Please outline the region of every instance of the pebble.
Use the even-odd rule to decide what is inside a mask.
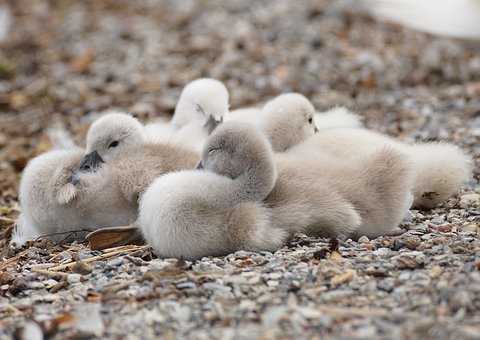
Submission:
[[[361,236],[358,240],[359,243],[368,243],[370,241],[368,237],[366,236]]]
[[[67,282],[71,284],[79,283],[81,280],[81,275],[79,274],[68,274],[67,278]]]
[[[460,207],[465,208],[473,207],[477,208],[480,207],[480,194],[474,193],[470,193],[472,194],[468,194],[462,195],[459,203]]]

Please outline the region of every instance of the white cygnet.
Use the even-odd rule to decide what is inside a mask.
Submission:
[[[143,190],[158,176],[167,172],[184,169],[192,169],[200,158],[198,152],[170,143],[159,143],[148,139],[141,123],[133,117],[127,114],[116,113],[104,116],[93,123],[87,134],[87,146],[88,154],[84,156],[78,173],[95,172],[97,168],[104,168],[108,176],[115,179],[128,201],[136,201]]]
[[[174,114],[170,122],[162,121],[146,125],[146,131],[148,136],[153,137],[160,142],[169,142],[195,149],[196,151],[200,152],[206,139],[215,126],[219,124],[229,109],[229,94],[227,89],[223,83],[217,80],[209,78],[201,78],[188,83],[184,88],[177,103]]]
[[[275,224],[276,216],[275,211],[270,209],[261,202],[270,192],[275,185],[276,173],[271,147],[263,135],[248,125],[236,122],[224,123],[211,134],[204,148],[201,166],[205,170],[190,170],[171,173],[157,178],[141,197],[138,223],[147,242],[151,245],[158,256],[197,259],[205,256],[224,255],[241,249],[256,251],[264,250],[273,251],[283,245],[289,233]]]
[[[288,151],[291,156],[304,157],[313,157],[317,154],[328,154],[343,158],[348,161],[359,155],[368,155],[384,146],[388,146],[402,153],[408,158],[412,165],[414,173],[414,180],[410,189],[414,197],[413,208],[431,208],[443,202],[458,191],[463,183],[471,177],[471,158],[454,145],[446,143],[419,143],[411,145],[403,143],[385,135],[364,129],[333,129],[320,133]]]
[[[186,85],[181,94],[171,121],[172,126],[177,130],[197,120],[203,122],[205,118],[205,114],[210,115],[219,122],[225,116],[229,109],[229,94],[227,89],[223,83],[217,80],[209,78],[202,78],[193,81]]]
[[[304,96],[298,93],[287,93],[278,96],[266,103],[262,109],[256,108],[241,109],[233,111],[226,116],[226,121],[241,121],[250,123],[258,127],[266,134],[272,145],[275,152],[282,152],[295,145],[300,143],[308,138],[318,131],[337,128],[355,128],[362,127],[361,118],[357,115],[343,107],[338,107],[322,113],[315,112],[313,104]]]
[[[260,127],[271,143],[272,147],[275,152],[282,152],[314,135],[318,130],[314,121],[315,109],[308,99],[302,95],[297,93],[288,93],[276,97],[265,105],[261,113]]]
[[[91,230],[101,227],[121,225],[133,222],[136,217],[136,207],[124,199],[118,187],[108,176],[104,176],[101,169],[93,176],[86,174],[74,178],[74,174],[83,156],[83,151],[79,149],[57,150],[45,153],[29,161],[23,172],[19,190],[21,211],[15,231],[12,237],[12,245],[21,246],[27,241],[42,235],[50,235],[49,238],[55,240],[64,239],[66,235],[51,235],[52,234],[84,229]]]
[[[310,235],[345,238],[362,236],[376,237],[397,232],[400,223],[410,207],[411,201],[410,189],[412,177],[412,168],[404,155],[388,147],[383,147],[370,154],[360,154],[348,161],[334,155],[318,153],[311,155],[284,153],[276,154],[278,173],[277,185],[264,202],[274,207],[281,207],[291,215],[284,214],[284,219],[289,218],[294,229],[299,229]]]

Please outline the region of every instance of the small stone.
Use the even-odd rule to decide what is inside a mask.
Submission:
[[[384,257],[389,255],[390,253],[390,249],[386,248],[378,248],[377,250],[373,251],[373,254],[377,256]]]
[[[18,277],[12,282],[9,288],[10,293],[14,295],[15,295],[28,288],[28,286],[29,286],[27,281],[21,277]]]
[[[395,286],[394,283],[394,279],[390,278],[386,278],[386,279],[379,281],[377,285],[377,288],[386,292],[392,292]]]
[[[44,338],[43,332],[41,328],[36,322],[32,321],[27,321],[24,325],[16,329],[14,338],[21,340],[43,340]]]
[[[358,240],[359,243],[368,243],[370,241],[368,237],[366,236],[361,236]]]
[[[88,264],[82,261],[78,261],[73,265],[72,270],[73,272],[78,274],[85,275],[90,274],[92,271],[92,267]]]
[[[413,269],[424,266],[425,260],[425,256],[423,253],[419,252],[411,252],[409,253],[404,253],[398,256],[393,257],[392,259],[392,263],[399,269]]]
[[[79,274],[69,274],[67,277],[68,284],[69,283],[71,284],[78,283],[81,281],[81,275]]]
[[[195,283],[191,282],[183,282],[181,283],[180,283],[176,285],[177,289],[192,289],[196,288],[196,287]]]
[[[333,287],[336,287],[342,284],[350,282],[354,277],[356,273],[354,270],[348,270],[345,272],[341,274],[333,276],[330,282]]]
[[[1,273],[0,274],[0,285],[7,284],[11,283],[14,279],[14,276],[11,274],[7,272],[3,272]]]
[[[445,217],[443,216],[437,216],[431,219],[431,223],[439,225],[445,222]]]
[[[468,224],[463,226],[461,229],[462,231],[467,232],[479,233],[480,229],[480,225],[476,223],[471,223],[473,224]]]
[[[480,194],[474,193],[470,193],[472,194],[468,194],[462,195],[459,203],[460,207],[464,208],[473,207],[480,207]]]

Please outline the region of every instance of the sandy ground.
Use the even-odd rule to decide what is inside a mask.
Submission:
[[[55,1],[19,0],[6,2],[10,15],[10,31],[0,42],[0,230],[4,261],[0,263],[0,338],[38,339],[42,334],[53,338],[193,338],[204,339],[333,338],[480,339],[480,194],[479,178],[480,132],[480,45],[426,35],[386,23],[379,23],[349,8],[340,9],[334,1],[117,1]],[[460,194],[433,211],[413,211],[402,227],[408,231],[401,236],[342,243],[339,247],[324,240],[298,236],[292,243],[273,254],[239,252],[222,258],[208,258],[195,262],[155,259],[145,247],[118,248],[102,254],[80,244],[53,245],[41,240],[15,256],[5,248],[18,212],[17,187],[21,172],[28,159],[52,147],[46,129],[56,125],[67,127],[80,145],[90,122],[102,111],[113,108],[129,110],[144,120],[171,114],[180,91],[187,82],[206,75],[224,81],[230,90],[232,109],[254,104],[286,91],[298,91],[309,97],[319,111],[344,104],[363,116],[368,127],[408,141],[443,140],[456,143],[475,157],[475,175]]]

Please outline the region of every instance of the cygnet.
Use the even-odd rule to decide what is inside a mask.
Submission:
[[[191,82],[183,89],[173,115],[171,123],[174,128],[179,129],[197,120],[203,121],[206,113],[212,116],[215,120],[220,121],[224,115],[229,111],[229,95],[228,91],[223,83],[217,80],[209,78],[201,78]],[[205,112],[201,112],[198,108],[200,107]]]
[[[136,219],[136,206],[125,200],[119,189],[109,176],[104,176],[102,169],[93,176],[89,174],[73,177],[83,155],[83,151],[79,148],[69,150],[57,150],[48,152],[36,157],[29,162],[23,172],[19,190],[21,211],[15,231],[12,237],[12,243],[16,246],[21,246],[27,241],[42,235],[47,235],[54,240],[64,239],[66,234],[58,235],[50,235],[52,234],[84,229],[93,230],[100,227],[122,225],[130,223]]]
[[[262,202],[275,185],[276,173],[271,147],[263,135],[248,125],[237,122],[224,123],[212,133],[205,146],[199,168],[205,169],[175,172],[158,177],[141,197],[138,223],[147,242],[151,245],[158,256],[196,259],[205,256],[224,255],[241,249],[255,251],[265,250],[274,251],[284,244],[289,233],[276,223],[277,216],[274,209],[267,208]]]
[[[158,143],[147,138],[142,125],[138,120],[127,114],[116,113],[104,116],[93,123],[87,134],[87,153],[83,159],[78,173],[94,172],[99,167],[104,168],[109,177],[114,178],[127,200],[135,202],[143,190],[158,176],[165,173],[177,170],[194,168],[200,157],[195,151],[171,143]]]
[[[360,117],[343,107],[338,107],[322,113],[315,112],[314,106],[306,97],[298,93],[287,93],[278,96],[266,103],[262,109],[256,108],[241,109],[233,111],[226,116],[226,121],[241,121],[250,123],[258,127],[266,134],[272,145],[275,152],[282,152],[308,138],[318,131],[337,128],[355,128],[362,127],[362,123]]]
[[[414,197],[413,208],[431,208],[443,202],[458,191],[463,183],[471,177],[472,165],[471,158],[460,149],[454,145],[446,143],[419,143],[411,145],[398,141],[388,136],[364,129],[333,129],[317,134],[303,143],[291,148],[288,152],[291,157],[313,157],[317,154],[328,154],[342,157],[348,161],[359,155],[368,155],[383,146],[388,146],[402,153],[408,158],[412,165],[414,173],[414,180],[410,189]]]
[[[229,94],[227,89],[223,83],[217,80],[209,78],[201,78],[188,83],[184,88],[177,103],[174,114],[170,122],[163,121],[145,125],[146,132],[149,137],[153,137],[159,142],[168,142],[177,144],[192,148],[199,152],[201,151],[204,141],[215,126],[219,124],[229,109]]]
[[[314,135],[318,130],[314,121],[315,109],[308,99],[302,95],[297,93],[289,93],[278,96],[266,104],[262,110],[260,124],[261,129],[270,141],[275,152],[282,152]]]
[[[362,236],[375,237],[398,232],[400,223],[410,207],[411,201],[410,189],[412,178],[412,170],[410,164],[404,155],[388,147],[383,147],[370,154],[360,155],[348,161],[334,155],[317,153],[313,156],[293,154],[289,151],[285,153],[276,154],[278,173],[277,185],[265,201],[269,206],[282,207],[291,214],[284,214],[284,218],[290,218],[293,230],[303,228],[304,232],[310,235],[345,238]]]

